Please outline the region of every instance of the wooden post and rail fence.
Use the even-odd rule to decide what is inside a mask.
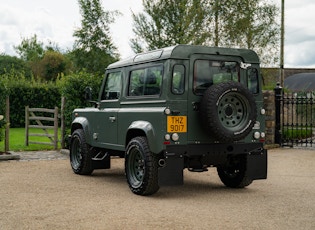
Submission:
[[[58,149],[58,143],[61,142],[61,148],[65,148],[64,135],[64,110],[65,100],[66,99],[62,98],[61,107],[61,112],[60,116],[58,106],[53,109],[41,108],[29,108],[29,106],[25,106],[25,145],[27,146],[30,144],[39,144],[50,145],[54,146],[54,149]],[[43,137],[47,137],[49,140],[49,142],[32,141],[28,138],[32,136]],[[61,136],[60,140],[58,139],[59,121],[58,123],[59,118],[61,121]],[[41,128],[44,132],[38,133]],[[48,131],[53,129],[53,134]]]
[[[25,106],[25,145],[27,146],[30,144],[45,144],[54,146],[54,149],[58,149],[58,143],[61,142],[61,148],[65,148],[65,119],[64,115],[65,103],[65,99],[66,98],[62,97],[61,102],[61,110],[59,116],[59,110],[57,106],[53,109],[39,108],[29,108],[29,106]],[[10,101],[7,95],[5,103],[5,116],[1,115],[5,118],[6,122],[5,131],[5,147],[4,151],[7,152],[10,150],[9,146],[10,114]],[[50,142],[30,141],[30,136],[34,136],[47,137]],[[43,129],[44,133],[33,133],[34,130],[39,131],[39,129]],[[58,139],[59,135],[58,136],[59,126],[59,118],[60,120],[60,139]],[[53,134],[51,134],[48,130],[53,130]],[[47,116],[43,116],[47,114],[51,114]],[[35,123],[30,121],[35,121],[36,125]]]
[[[25,145],[27,146],[30,144],[41,144],[50,145],[54,146],[54,150],[58,148],[58,127],[59,129],[58,122],[58,107],[53,108],[55,109],[37,108],[29,108],[29,106],[26,106],[25,109]],[[49,142],[30,141],[29,136],[35,136],[46,137],[51,141]],[[36,113],[48,114],[52,114],[54,116],[50,116],[38,115]],[[45,133],[38,133],[38,129],[42,129]],[[31,132],[30,128],[35,129],[37,133],[35,133]],[[31,124],[31,120],[36,122],[36,124]],[[53,134],[52,134],[47,130],[53,130]],[[43,125],[43,121],[48,121],[44,124]],[[49,123],[53,123],[53,125],[52,125]]]

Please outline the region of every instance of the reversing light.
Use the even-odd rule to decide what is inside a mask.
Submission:
[[[261,132],[260,136],[262,137],[260,138],[265,138],[265,133],[263,132]]]
[[[169,141],[171,137],[170,138],[170,134],[165,134],[164,138],[165,138],[166,141]]]
[[[266,112],[265,109],[262,108],[261,111],[261,115],[265,115]]]
[[[172,140],[174,141],[178,141],[179,139],[179,135],[177,133],[173,133],[172,136]]]
[[[258,140],[260,137],[260,133],[259,132],[255,132],[254,134],[254,138]]]

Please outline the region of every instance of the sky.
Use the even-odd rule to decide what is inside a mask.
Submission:
[[[74,30],[80,27],[81,17],[77,0],[29,0],[25,1],[21,0],[0,0],[0,53],[11,55],[17,55],[13,47],[19,45],[23,38],[31,38],[35,33],[40,41],[47,45],[49,41],[56,43],[63,50],[71,49],[75,39],[73,35]],[[285,0],[285,29],[284,68],[315,68],[315,0]],[[111,26],[111,35],[116,46],[122,58],[125,58],[133,54],[128,41],[134,36],[132,32],[132,21],[131,12],[138,13],[143,10],[142,4],[142,0],[100,0],[104,10],[117,10],[122,13]],[[282,0],[270,0],[280,6]]]

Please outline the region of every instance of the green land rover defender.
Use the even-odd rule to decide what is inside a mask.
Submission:
[[[243,49],[235,49],[189,45],[178,45],[144,53],[138,54],[133,57],[119,61],[108,66],[99,94],[98,100],[92,108],[74,109],[70,143],[70,161],[73,171],[77,174],[90,174],[96,169],[109,169],[112,156],[125,157],[125,172],[128,184],[132,192],[139,195],[148,195],[156,193],[161,185],[183,185],[183,169],[193,172],[204,172],[209,167],[215,167],[222,182],[228,187],[241,188],[250,185],[254,179],[267,179],[267,152],[264,148],[265,134],[265,111],[263,107],[262,82],[258,56],[254,51]]]

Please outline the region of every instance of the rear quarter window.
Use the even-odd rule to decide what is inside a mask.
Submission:
[[[130,74],[128,92],[128,96],[151,96],[160,95],[161,91],[162,81],[163,77],[163,66],[161,65],[162,66],[157,66],[144,68],[131,71]]]

